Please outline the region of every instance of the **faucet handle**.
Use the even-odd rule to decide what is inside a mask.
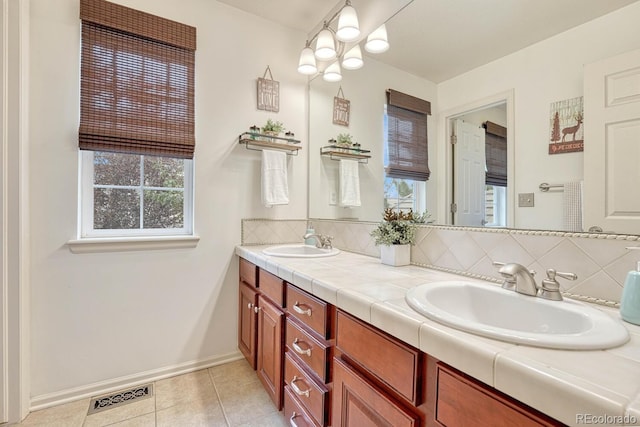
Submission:
[[[556,280],[556,276],[566,279],[571,280],[577,280],[577,275],[573,273],[558,272],[554,269],[546,269],[547,278],[542,281],[539,293],[539,296],[543,298],[558,301],[562,301],[562,296],[560,290],[560,283]]]
[[[574,273],[570,273],[558,272],[553,269],[548,269],[547,271],[547,275],[550,279],[556,276],[561,277],[568,280],[575,280],[579,277]]]
[[[322,247],[328,249],[332,249],[332,242],[333,236],[327,236],[321,235]]]

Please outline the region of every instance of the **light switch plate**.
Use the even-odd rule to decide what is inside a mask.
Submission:
[[[534,207],[534,193],[519,193],[518,196],[518,206],[521,207]]]

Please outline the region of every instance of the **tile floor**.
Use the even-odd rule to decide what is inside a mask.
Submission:
[[[282,413],[277,411],[258,378],[245,359],[154,382],[154,393],[152,397],[87,416],[90,398],[30,413],[19,426],[76,427],[111,426],[126,427],[169,426],[174,427],[207,426],[287,426]]]

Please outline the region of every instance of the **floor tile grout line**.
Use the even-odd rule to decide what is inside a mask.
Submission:
[[[231,424],[228,416],[224,406],[221,399],[216,382],[212,375],[211,369],[207,369],[207,372],[212,382],[214,390],[224,418],[227,425],[227,426],[231,426]]]

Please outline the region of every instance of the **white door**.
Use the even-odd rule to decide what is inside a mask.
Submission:
[[[600,227],[604,232],[611,231],[628,234],[640,234],[640,49],[597,62],[585,65],[584,72],[584,223],[586,231],[595,226]]]
[[[485,213],[485,129],[460,120],[454,120],[453,124],[454,138],[454,182],[453,188],[454,196],[453,223],[457,225],[474,226],[480,227],[484,225]]]

